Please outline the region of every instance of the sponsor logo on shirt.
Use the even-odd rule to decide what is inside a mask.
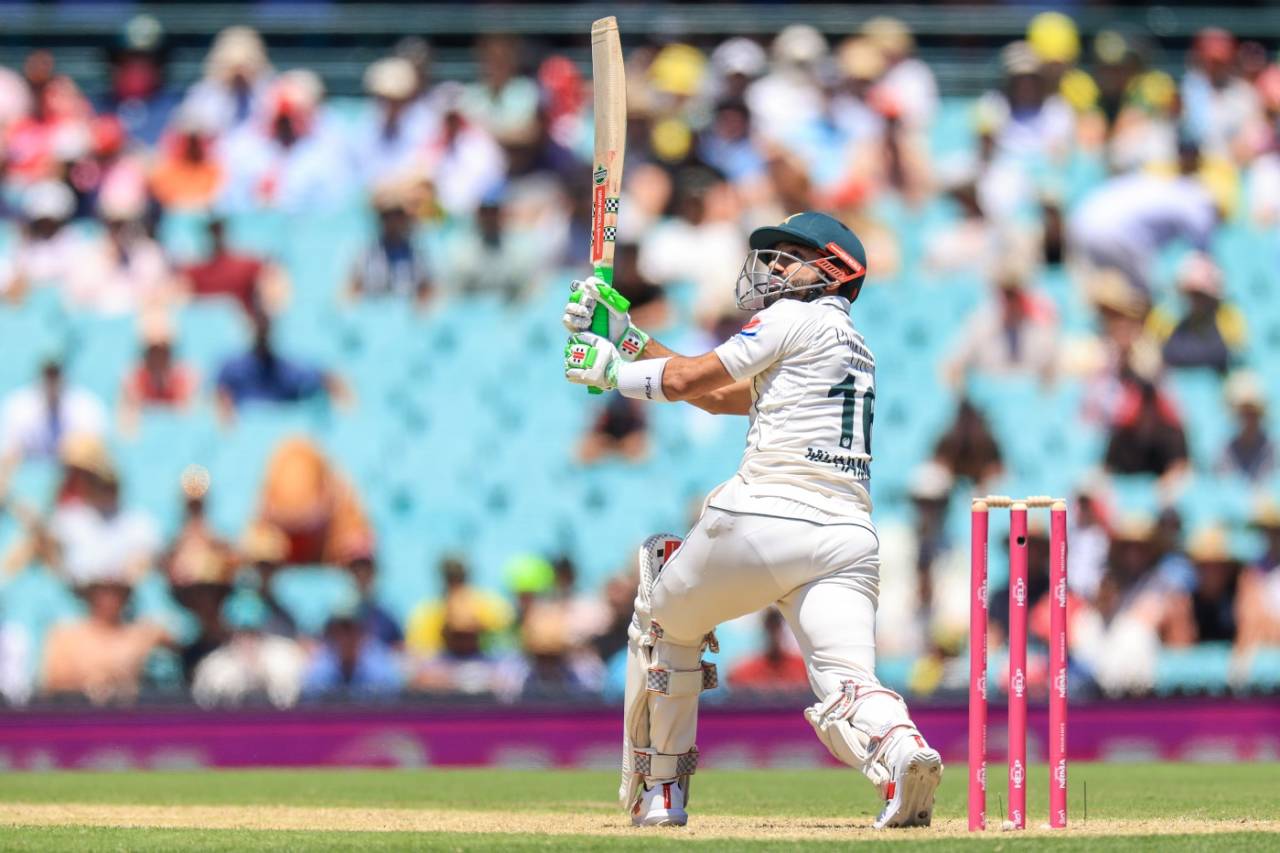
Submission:
[[[739,334],[746,337],[755,337],[761,323],[760,316],[754,316],[744,325]]]

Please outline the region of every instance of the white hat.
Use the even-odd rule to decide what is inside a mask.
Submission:
[[[825,38],[815,27],[805,24],[793,24],[783,29],[774,40],[771,48],[774,60],[784,64],[812,64],[828,54],[828,46]]]
[[[1250,371],[1240,370],[1230,375],[1224,386],[1224,394],[1228,404],[1234,408],[1252,407],[1260,411],[1265,410],[1266,405],[1265,394],[1257,374]]]
[[[65,220],[71,216],[75,208],[75,198],[70,188],[61,182],[49,180],[34,184],[25,191],[22,201],[23,212],[28,220],[48,219],[53,220]]]
[[[411,97],[418,85],[417,74],[411,62],[404,57],[387,57],[372,63],[366,70],[363,80],[365,89],[371,95],[392,100],[404,100]]]
[[[232,26],[218,32],[206,61],[206,74],[219,79],[227,79],[237,72],[242,71],[254,76],[266,69],[268,62],[265,44],[257,31],[248,26]]]
[[[918,500],[940,500],[946,497],[950,492],[954,483],[954,478],[950,470],[946,466],[935,460],[929,460],[917,466],[911,475],[908,490],[911,497]]]
[[[763,48],[753,40],[743,37],[736,37],[723,42],[712,52],[710,60],[714,68],[723,75],[740,74],[750,77],[755,77],[764,73],[767,67],[767,56]]]

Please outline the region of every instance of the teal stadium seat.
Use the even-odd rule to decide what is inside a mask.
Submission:
[[[1157,657],[1154,688],[1157,695],[1165,696],[1176,694],[1221,694],[1226,690],[1231,662],[1230,643],[1204,643],[1181,649],[1165,648],[1160,650]]]

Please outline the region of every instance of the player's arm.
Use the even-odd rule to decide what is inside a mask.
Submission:
[[[683,400],[711,414],[748,415],[752,401],[750,380],[733,381],[714,352],[695,358],[685,358],[654,339],[650,340],[638,358],[643,359],[669,358],[663,374],[663,390],[668,400]],[[692,396],[687,395],[687,385],[690,381],[697,386],[710,386],[711,390],[707,390]]]

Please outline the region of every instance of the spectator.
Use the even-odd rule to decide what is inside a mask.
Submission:
[[[815,81],[816,71],[828,55],[829,49],[826,40],[816,28],[806,24],[792,24],[782,30],[774,39],[770,48],[772,59],[771,71],[748,86],[746,95],[756,126],[766,131],[807,123],[822,110],[822,98]]]
[[[222,140],[218,148],[227,183],[219,201],[229,209],[237,211],[270,208],[291,212],[332,210],[350,198],[353,183],[344,142],[336,125],[329,121],[323,107],[324,87],[318,76],[309,70],[295,69],[282,74],[268,89],[262,115],[256,121],[239,126]]]
[[[214,203],[225,186],[226,170],[214,155],[215,137],[214,119],[199,112],[197,107],[190,105],[181,109],[169,130],[157,145],[156,160],[151,171],[149,184],[152,193],[161,206],[170,210],[205,210]]]
[[[646,409],[635,401],[617,394],[611,394],[584,436],[578,443],[577,450],[579,461],[590,466],[615,454],[628,462],[639,463],[648,455],[649,443]]]
[[[75,230],[66,226],[75,209],[75,196],[65,184],[57,181],[43,181],[28,188],[21,196],[22,227],[16,243],[7,252],[8,257],[0,261],[0,296],[19,302],[30,289],[47,286],[61,287],[67,278],[72,260],[81,254],[82,239]]]
[[[353,539],[343,548],[345,567],[354,582],[358,596],[355,616],[365,634],[391,649],[400,649],[404,643],[404,637],[398,622],[377,600],[374,589],[378,570],[371,541],[366,536]]]
[[[330,617],[325,627],[324,642],[313,654],[303,681],[303,696],[311,699],[332,696],[359,699],[391,696],[399,692],[404,680],[399,663],[391,649],[367,631],[358,614],[355,600],[342,604]]]
[[[638,268],[642,276],[660,286],[692,282],[696,287],[695,313],[700,318],[711,317],[733,307],[732,290],[724,286],[724,282],[733,280],[747,251],[746,241],[737,221],[737,205],[732,188],[716,173],[704,167],[689,167],[675,174],[670,216],[649,230],[639,244]]]
[[[61,163],[60,172],[78,197],[77,216],[90,217],[100,210],[104,199],[142,199],[145,217],[148,162],[144,152],[131,146],[125,126],[117,116],[107,115],[91,119],[84,136],[77,138],[75,145],[59,151]]]
[[[68,141],[79,143],[87,134],[87,126],[93,110],[70,77],[57,72],[53,55],[47,51],[39,50],[29,54],[23,65],[23,74],[30,97],[28,102],[29,108],[7,127],[5,137],[6,175],[20,185],[26,185],[58,177],[59,147],[65,148]]]
[[[1224,301],[1221,272],[1210,256],[1194,252],[1183,261],[1178,274],[1178,287],[1187,300],[1186,314],[1176,319],[1158,309],[1151,314],[1148,324],[1155,339],[1162,342],[1163,361],[1170,367],[1202,367],[1225,373],[1237,361],[1246,341],[1245,321],[1242,313],[1234,306]]]
[[[937,111],[939,101],[936,81],[933,72],[927,64],[914,55],[915,45],[913,36],[908,26],[900,20],[885,16],[876,16],[863,23],[859,31],[882,56],[887,67],[877,85],[881,97],[892,103],[904,126],[910,129],[923,129],[928,127]]]
[[[1156,554],[1153,583],[1171,592],[1189,592],[1195,588],[1195,570],[1183,547],[1183,528],[1181,515],[1174,507],[1166,507],[1159,512],[1151,543]]]
[[[1070,547],[1068,551],[1068,582],[1072,591],[1086,600],[1093,601],[1096,597],[1107,563],[1107,552],[1111,541],[1107,525],[1108,515],[1098,478],[1092,476],[1086,478],[1076,489],[1074,510],[1068,516]]]
[[[249,351],[224,362],[218,371],[217,386],[219,412],[225,424],[232,422],[238,410],[248,405],[267,403],[282,404],[302,401],[325,393],[337,403],[344,404],[348,398],[346,387],[338,377],[306,362],[293,360],[276,352],[271,338],[272,322],[270,316],[259,306],[249,313],[253,328],[253,342]]]
[[[539,598],[530,605],[524,615],[520,630],[521,647],[526,655],[521,690],[523,696],[551,695],[557,697],[598,693],[602,687],[604,671],[598,658],[573,645],[566,602],[547,598]]]
[[[412,682],[416,689],[430,692],[499,693],[511,698],[519,692],[522,679],[507,673],[504,662],[491,650],[496,633],[506,629],[512,622],[511,610],[505,601],[468,585],[465,566],[456,560],[446,560],[442,567],[445,577],[445,594],[442,602],[419,605],[410,618],[405,645],[416,657]]]
[[[1229,547],[1225,530],[1217,525],[1200,529],[1191,538],[1186,552],[1195,569],[1194,588],[1171,597],[1163,633],[1166,645],[1180,646],[1209,641],[1236,641],[1237,592],[1241,566]]]
[[[365,249],[351,271],[348,290],[352,297],[372,297],[391,296],[415,300],[422,305],[431,295],[431,280],[426,260],[414,243],[412,222],[401,187],[386,184],[373,192],[373,206],[378,218],[378,234],[374,242]],[[485,255],[485,262],[501,267],[500,259]]]
[[[479,66],[479,81],[466,86],[459,103],[459,107],[468,120],[477,124],[504,145],[526,140],[533,130],[535,115],[539,99],[538,87],[534,81],[519,74],[521,58],[521,44],[514,37],[503,35],[491,35],[478,38],[475,50]]]
[[[215,215],[208,220],[206,227],[209,243],[209,253],[206,259],[188,267],[183,272],[184,286],[192,296],[199,298],[229,297],[237,301],[248,315],[252,316],[257,309],[272,315],[282,309],[288,297],[289,285],[287,274],[277,265],[254,255],[230,249],[226,240],[226,222]]]
[[[133,433],[144,409],[152,406],[185,411],[192,402],[199,385],[198,375],[192,366],[174,359],[172,321],[163,313],[150,313],[143,317],[140,324],[140,336],[143,344],[142,359],[124,379],[119,407],[119,418],[123,433]]]
[[[626,648],[628,641],[628,632],[634,613],[634,601],[637,590],[637,584],[634,571],[629,568],[619,574],[615,575],[607,581],[604,587],[604,602],[608,611],[608,615],[603,626],[590,641],[590,645],[600,660],[607,662],[616,654]]]
[[[142,13],[128,20],[114,45],[107,51],[112,87],[98,105],[100,111],[116,115],[123,122],[128,136],[152,147],[158,140],[179,100],[166,86],[167,49],[164,30],[158,19]]]
[[[104,234],[81,245],[79,253],[70,261],[64,296],[71,309],[107,315],[132,314],[149,307],[162,307],[172,296],[172,274],[163,250],[146,232],[143,218],[146,211],[146,200],[142,192],[131,189],[116,193],[104,191],[99,198],[99,216],[105,228]]]
[[[223,606],[230,596],[238,559],[231,546],[213,530],[206,517],[205,508],[209,482],[208,471],[194,464],[183,471],[181,484],[185,515],[178,531],[162,560],[165,573],[175,599],[195,617],[197,635],[182,647],[181,656],[184,675],[188,684],[192,682],[196,668],[202,659],[230,640],[230,632],[222,617]]]
[[[916,542],[915,571],[918,584],[917,612],[923,611],[926,621],[933,606],[934,598],[933,576],[936,563],[949,547],[945,522],[954,481],[950,470],[931,459],[917,467],[912,476],[908,489],[914,512],[914,530]]]
[[[702,133],[699,143],[699,156],[737,185],[751,187],[763,181],[765,174],[765,160],[753,135],[750,110],[744,100],[724,100],[716,105],[712,124]]]
[[[716,95],[721,101],[744,101],[752,83],[767,71],[769,66],[767,55],[762,47],[750,38],[737,36],[720,43],[710,55],[710,64],[713,74],[712,84]]]
[[[1081,656],[1092,668],[1096,679],[1105,693],[1115,695],[1149,690],[1154,682],[1156,657],[1159,649],[1159,627],[1167,607],[1168,593],[1160,584],[1154,582],[1153,570],[1157,556],[1153,543],[1155,528],[1154,519],[1139,515],[1127,515],[1118,520],[1112,530],[1107,570],[1099,587],[1096,603],[1099,620],[1087,636],[1080,638]]]
[[[284,567],[288,553],[289,541],[283,532],[271,524],[259,521],[250,525],[243,538],[240,547],[241,558],[251,567],[259,606],[247,606],[246,613],[261,614],[254,616],[253,623],[255,632],[283,637],[292,638],[299,634],[293,615],[277,599],[274,583],[275,578]]]
[[[417,165],[419,171],[431,179],[439,208],[448,215],[465,216],[474,213],[484,199],[499,191],[503,185],[507,169],[506,156],[501,147],[483,126],[467,118],[461,102],[464,93],[457,84],[441,84],[436,93],[442,114],[440,129],[429,141]]]
[[[608,606],[597,593],[585,594],[577,591],[578,574],[574,562],[567,556],[562,555],[551,562],[554,575],[554,583],[550,595],[551,600],[558,602],[563,609],[568,642],[573,648],[579,649],[608,628],[610,617]]]
[[[1046,383],[1053,378],[1057,359],[1057,320],[1055,307],[1048,299],[1027,287],[1026,273],[1014,265],[1006,264],[996,277],[996,299],[965,320],[963,337],[947,364],[946,370],[953,387],[960,387],[971,370],[986,376],[1033,376]]]
[[[1206,250],[1218,217],[1214,202],[1205,186],[1195,177],[1200,165],[1199,151],[1191,141],[1182,138],[1179,143],[1179,175],[1172,178],[1145,172],[1113,177],[1100,185],[1079,202],[1068,219],[1067,238],[1073,250],[1096,269],[1115,268],[1123,272],[1131,284],[1149,297],[1152,291],[1151,266],[1158,252],[1178,239],[1189,241],[1197,249]]]
[[[762,622],[764,638],[764,649],[758,654],[740,661],[733,667],[728,676],[728,682],[731,688],[759,692],[800,692],[808,687],[809,681],[803,658],[794,651],[794,641],[779,610],[773,606],[764,611]]]
[[[460,229],[446,245],[445,277],[450,290],[460,296],[489,292],[511,299],[527,296],[540,284],[540,271],[546,269],[551,240],[549,235],[533,229],[520,229],[514,221],[511,206],[507,199],[496,194],[482,199],[476,209],[473,227]]]
[[[1254,373],[1238,372],[1228,379],[1225,388],[1226,399],[1236,416],[1237,430],[1222,451],[1216,467],[1219,474],[1238,474],[1258,484],[1264,483],[1275,471],[1277,462],[1275,444],[1265,431],[1266,401],[1258,378]]]
[[[231,596],[225,608],[231,637],[226,643],[203,658],[197,666],[192,681],[192,697],[202,707],[237,706],[261,695],[277,708],[291,708],[299,698],[308,662],[306,652],[292,639],[268,631],[271,619],[266,605],[256,596],[247,593]]]
[[[106,563],[94,575],[84,577],[79,590],[89,609],[86,617],[56,626],[50,631],[45,644],[42,672],[42,692],[48,695],[80,694],[96,704],[134,701],[138,695],[145,663],[152,652],[171,641],[167,630],[157,623],[127,619],[126,610],[132,591],[132,583],[123,571]]]
[[[513,620],[512,609],[503,598],[469,584],[467,566],[457,558],[446,558],[440,565],[444,593],[440,601],[424,602],[414,608],[407,621],[405,645],[408,650],[420,658],[429,658],[449,646],[452,631],[454,648],[460,653],[474,644],[477,650],[509,627]]]
[[[1045,160],[1060,161],[1069,153],[1075,130],[1075,118],[1069,105],[1050,89],[1044,76],[1041,61],[1026,41],[1016,41],[1005,46],[999,55],[1006,75],[1004,89],[983,94],[977,109],[999,117],[996,123],[999,127],[994,136],[998,152],[1029,163]]]
[[[154,564],[161,545],[158,525],[150,515],[140,510],[123,508],[119,476],[104,444],[95,436],[75,433],[63,441],[62,458],[67,468],[79,472],[78,499],[64,502],[53,512],[49,522],[49,529],[60,550],[63,572],[74,585],[92,578],[105,560],[130,584],[141,578]]]
[[[267,91],[274,76],[261,36],[254,29],[244,26],[231,26],[218,33],[206,58],[203,78],[193,85],[184,101],[184,107],[190,107],[209,117],[216,133],[220,134],[250,123],[267,97]]]
[[[1136,376],[1124,383],[1122,396],[1112,423],[1105,458],[1106,470],[1119,474],[1153,474],[1169,483],[1186,470],[1188,463],[1188,447],[1183,425],[1172,401],[1153,382]]]
[[[375,101],[375,108],[354,130],[352,135],[353,161],[366,186],[401,178],[411,169],[421,149],[438,130],[440,118],[423,95],[418,72],[408,57],[392,56],[375,61],[365,70],[364,89]]]
[[[1197,32],[1190,57],[1190,66],[1184,76],[1181,89],[1184,121],[1187,128],[1208,153],[1219,156],[1230,156],[1235,153],[1233,147],[1242,131],[1248,128],[1260,112],[1258,98],[1252,86],[1238,75],[1236,63],[1236,41],[1234,36],[1220,28],[1210,27]]]
[[[1003,469],[1002,453],[985,417],[969,399],[963,397],[958,404],[955,416],[951,424],[939,439],[934,449],[934,458],[949,470],[953,476],[969,479],[979,491],[983,485],[997,478]]]
[[[1239,578],[1236,619],[1238,627],[1237,644],[1242,650],[1251,650],[1259,646],[1280,646],[1280,505],[1272,498],[1262,498],[1256,506],[1250,524],[1263,535],[1264,543],[1261,554],[1246,567]]]
[[[69,435],[102,435],[107,429],[107,414],[104,404],[90,391],[76,387],[68,388],[64,385],[62,366],[57,359],[48,359],[41,365],[39,382],[10,392],[0,404],[0,459],[7,465],[30,459],[49,459],[55,457],[64,438]]]
[[[370,539],[370,529],[359,496],[349,481],[310,439],[300,436],[285,439],[276,447],[266,466],[259,502],[258,517],[260,521],[273,527],[286,538],[284,561],[293,564],[323,563],[336,564],[342,560],[348,543]]]

